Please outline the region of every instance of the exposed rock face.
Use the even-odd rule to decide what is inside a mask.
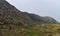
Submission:
[[[51,17],[47,16],[43,17],[44,18],[44,22],[45,21],[48,23],[58,23],[56,20]]]

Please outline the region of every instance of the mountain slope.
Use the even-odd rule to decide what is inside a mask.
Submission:
[[[34,21],[36,21],[42,23],[58,23],[54,18],[47,16],[43,17],[35,14],[28,14],[30,18]]]
[[[57,21],[54,19],[54,20],[52,20],[53,18],[51,18],[51,19],[47,18],[47,20],[46,20],[46,17],[42,17],[34,14],[24,13],[24,12],[20,11],[18,9],[16,9],[17,8],[8,3],[7,1],[4,0],[0,0],[0,22],[4,24],[19,24],[19,25],[24,25],[24,26],[27,26],[29,25],[32,26],[32,25],[35,25],[35,23],[37,24],[36,22],[33,21],[37,21],[40,22],[40,23],[43,22],[44,23],[44,22],[47,22],[47,23],[55,23]],[[51,21],[52,20],[52,21]],[[48,22],[49,21],[49,22]]]
[[[1,22],[4,24],[19,24],[27,26],[28,23],[30,25],[31,22],[32,24],[31,20],[27,14],[23,13],[21,12],[23,11],[20,11],[13,6],[8,3],[8,2],[4,0],[0,0],[0,18],[1,16],[0,21]]]

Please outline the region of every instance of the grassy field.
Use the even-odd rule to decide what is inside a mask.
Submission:
[[[4,25],[0,25],[0,36],[60,36],[60,24],[40,24],[42,25],[38,25],[38,27],[29,27],[31,26],[27,27],[23,27],[16,25],[10,25],[12,26],[8,25],[10,26]]]

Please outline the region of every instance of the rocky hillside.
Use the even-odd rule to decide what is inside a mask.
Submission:
[[[10,4],[5,0],[0,0],[0,23],[3,24],[17,24],[26,26],[30,25],[31,26],[36,24],[37,23],[33,21],[35,21],[42,23],[40,22],[46,23],[55,23],[58,22],[54,19],[50,17],[41,17],[37,15],[33,14],[25,13],[21,11],[20,12],[17,8],[16,10],[16,7],[15,7]]]
[[[31,25],[32,23],[31,17],[30,19],[29,16],[27,14],[23,13],[21,12],[23,11],[20,11],[13,6],[8,3],[8,2],[4,0],[0,0],[0,22],[4,24],[17,24],[27,26],[28,24]]]

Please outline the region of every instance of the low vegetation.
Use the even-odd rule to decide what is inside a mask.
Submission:
[[[42,24],[38,27],[32,27],[28,26],[30,27],[24,27],[23,25],[23,27],[16,25],[8,25],[10,26],[4,25],[0,25],[0,36],[60,36],[60,24]]]

